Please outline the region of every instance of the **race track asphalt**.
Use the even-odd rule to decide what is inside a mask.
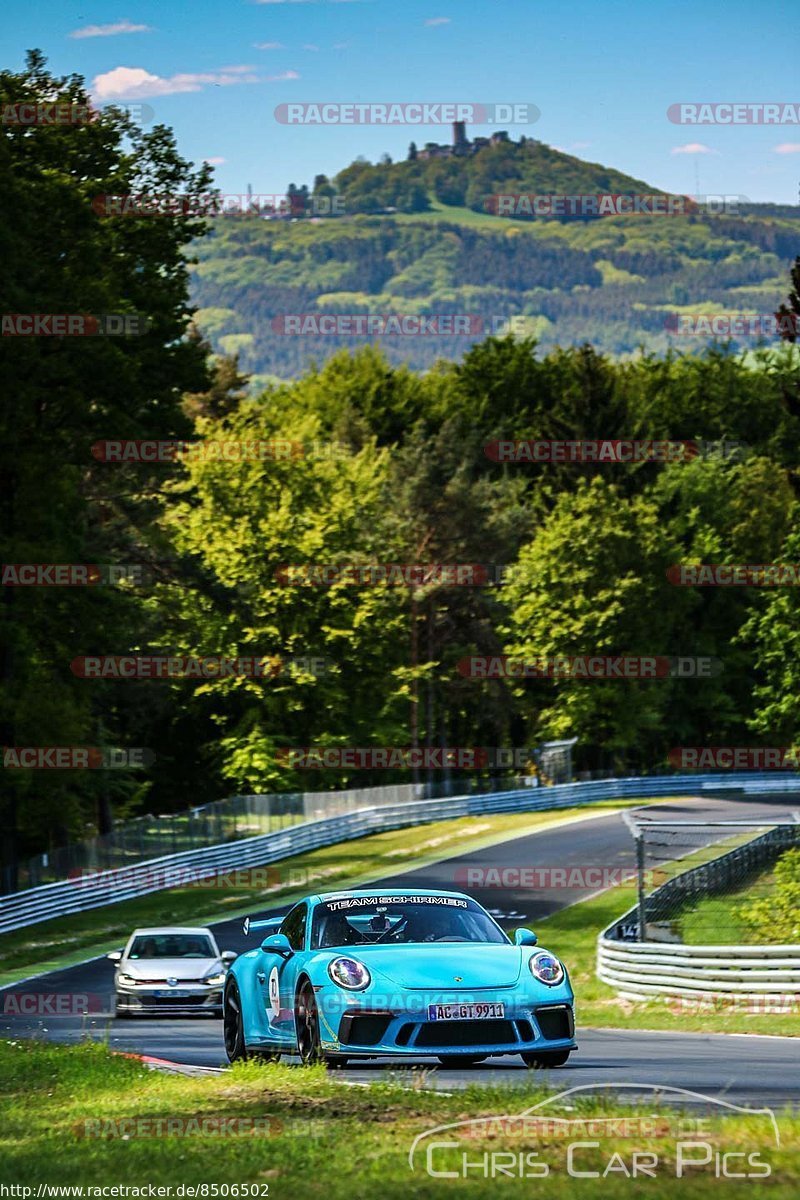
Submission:
[[[746,1106],[800,1104],[800,1038],[642,1032],[581,1028],[578,994],[578,1048],[565,1067],[547,1073],[550,1083],[565,1088],[586,1084],[613,1087],[635,1083],[684,1088]],[[432,887],[468,891],[504,924],[530,924],[598,890],[597,886],[565,887],[558,883],[532,891],[516,882],[516,869],[538,867],[630,868],[634,862],[632,837],[619,814],[590,817],[584,821],[511,839],[488,848],[457,855],[426,867],[392,875],[374,886]],[[117,1019],[110,1017],[113,965],[104,957],[12,985],[2,991],[46,994],[79,993],[103,998],[100,1012],[87,1017],[23,1016],[3,1011],[0,1015],[0,1036],[11,1038],[37,1036],[69,1044],[85,1038],[108,1039],[111,1048],[201,1067],[225,1066],[221,1021],[201,1018]],[[786,817],[798,807],[798,797],[766,798],[730,796],[649,805],[638,810],[651,819],[754,818]],[[429,1086],[450,1089],[478,1082],[513,1085],[531,1079],[519,1058],[496,1058],[471,1068],[430,1071],[425,1079]],[[350,1066],[336,1074],[353,1083],[367,1083],[397,1069],[397,1063],[378,1059]],[[239,951],[250,947],[238,919],[212,926],[221,948]],[[468,885],[468,868],[495,869],[488,879],[497,886]],[[274,908],[253,916],[277,915],[286,909]],[[569,962],[568,946],[553,948]],[[419,1066],[434,1066],[435,1060],[420,1058]],[[596,883],[596,873],[589,872],[587,884]]]

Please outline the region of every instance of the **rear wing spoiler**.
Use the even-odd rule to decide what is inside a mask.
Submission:
[[[259,920],[253,920],[249,916],[244,918],[243,927],[243,935],[248,936],[251,932],[258,931],[269,931],[276,932],[283,921],[283,917],[277,917]]]

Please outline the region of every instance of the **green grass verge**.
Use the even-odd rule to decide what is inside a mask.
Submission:
[[[632,1105],[616,1099],[566,1098],[543,1110],[548,1122],[537,1126],[496,1122],[432,1156],[433,1170],[455,1172],[455,1177],[433,1178],[426,1173],[424,1152],[417,1155],[413,1172],[408,1158],[413,1139],[446,1123],[522,1113],[547,1097],[540,1075],[531,1071],[528,1083],[513,1089],[476,1087],[450,1094],[423,1089],[409,1072],[386,1077],[370,1088],[344,1086],[323,1069],[243,1064],[220,1076],[192,1078],[159,1074],[97,1045],[62,1047],[30,1042],[0,1044],[0,1076],[3,1080],[4,1117],[0,1131],[0,1183],[36,1189],[39,1184],[136,1187],[171,1186],[174,1198],[180,1185],[207,1185],[201,1197],[244,1194],[234,1185],[258,1185],[257,1195],[276,1199],[299,1196],[335,1200],[405,1200],[409,1197],[532,1197],[622,1200],[634,1195],[700,1197],[719,1193],[718,1154],[739,1153],[729,1169],[748,1170],[747,1154],[769,1167],[765,1189],[774,1200],[796,1197],[796,1160],[800,1115],[778,1113],[779,1149],[772,1123],[765,1115],[722,1115],[714,1106],[700,1117],[660,1104],[654,1096]],[[714,1149],[707,1166],[687,1169],[684,1178],[676,1178],[679,1143],[694,1140],[697,1120],[703,1120],[701,1139]],[[548,1169],[547,1179],[489,1175],[493,1165],[517,1164],[526,1153]],[[634,1151],[656,1155],[655,1177],[631,1181],[619,1163],[630,1165]],[[600,1172],[601,1178],[573,1178],[568,1172],[568,1144],[588,1140],[592,1143],[575,1151],[574,1169]],[[627,1128],[607,1126],[597,1133],[597,1119],[614,1116],[627,1118]],[[732,1197],[743,1194],[747,1179],[726,1179]],[[592,1128],[558,1125],[551,1118],[594,1121]],[[548,1082],[559,1091],[575,1081],[556,1072]],[[206,1123],[225,1120],[224,1132],[210,1132]]]
[[[774,870],[770,869],[725,895],[704,897],[698,900],[678,914],[675,923],[684,942],[695,945],[710,944],[759,944],[763,941],[742,918],[741,909],[749,902],[756,899],[769,899],[775,892]]]
[[[250,887],[234,878],[223,887],[186,886],[51,920],[0,936],[0,986],[33,973],[58,969],[117,948],[135,927],[165,923],[205,924],[291,901],[292,897],[390,876],[404,869],[417,868],[465,850],[474,850],[568,821],[585,819],[597,811],[607,814],[642,802],[628,801],[548,811],[465,817],[392,831],[338,844],[284,860],[260,871],[265,884]]]

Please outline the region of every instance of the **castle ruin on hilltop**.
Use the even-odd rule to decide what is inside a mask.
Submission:
[[[510,138],[506,131],[496,131],[488,137],[476,137],[471,140],[467,138],[465,121],[457,121],[452,123],[452,144],[440,144],[428,141],[417,153],[417,159],[426,160],[459,156],[470,156],[489,146],[509,142]]]

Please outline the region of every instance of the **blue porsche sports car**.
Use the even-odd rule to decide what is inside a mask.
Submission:
[[[574,1048],[573,992],[564,966],[554,955],[538,947],[534,932],[518,929],[512,942],[478,902],[461,893],[420,890],[384,893],[366,889],[311,896],[298,903],[283,919],[245,920],[245,935],[256,933],[261,945],[238,956],[227,975],[224,993],[224,1039],[230,1062],[253,1055],[271,1058],[299,1053],[304,1063],[320,1061],[339,1066],[349,1058],[437,1056],[444,1065],[476,1064],[491,1055],[520,1054],[528,1066],[560,1066]]]

